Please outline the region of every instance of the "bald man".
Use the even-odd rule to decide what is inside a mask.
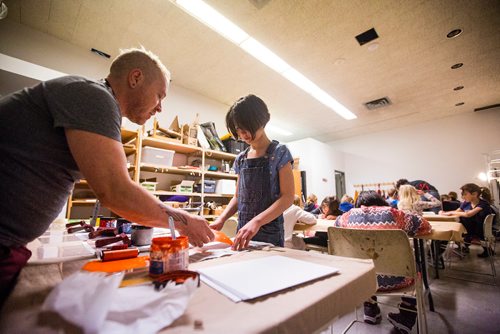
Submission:
[[[84,177],[102,204],[128,220],[155,227],[167,227],[169,216],[174,218],[176,229],[188,236],[191,244],[198,246],[213,240],[214,236],[204,219],[166,206],[140,186],[131,180],[126,167],[126,159],[121,143],[120,127],[122,117],[126,117],[133,122],[142,125],[157,112],[161,112],[161,102],[166,96],[170,78],[169,72],[154,53],[141,49],[124,50],[113,62],[106,80],[96,81],[76,76],[67,76],[43,82],[33,87],[24,89],[0,99],[0,305],[13,286],[20,271],[32,254],[25,245],[44,233],[63,207],[76,181]]]

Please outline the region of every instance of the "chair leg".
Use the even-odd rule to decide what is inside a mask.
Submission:
[[[492,272],[493,280],[493,281],[496,286],[496,277],[495,258],[495,254],[494,250],[492,250],[490,242],[487,242],[486,244],[487,250],[489,257],[490,264]]]
[[[427,334],[427,329],[428,331],[426,317],[425,299],[423,295],[423,290],[422,283],[421,279],[418,279],[419,281],[415,283],[419,285],[416,286],[417,302],[417,329],[419,334]]]

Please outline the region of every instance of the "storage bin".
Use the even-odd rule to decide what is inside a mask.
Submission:
[[[234,180],[228,180],[222,179],[217,181],[216,186],[216,193],[219,194],[230,195],[234,195],[236,191],[236,181]]]
[[[216,189],[216,181],[214,180],[205,180],[204,183],[204,193],[215,193]],[[194,191],[197,192],[201,192],[201,183],[199,183],[194,186]]]
[[[227,151],[228,152],[234,154],[238,154],[246,149],[249,145],[242,141],[237,141],[233,138],[229,138],[222,141]]]
[[[192,193],[193,191],[193,189],[194,181],[187,180],[183,180],[180,184],[174,185],[171,186],[171,191],[183,193]]]
[[[155,148],[146,146],[142,150],[141,163],[149,164],[160,167],[171,167],[173,164],[173,158],[176,151]]]
[[[155,193],[158,182],[154,182],[144,181],[146,182],[141,182],[141,186],[147,190]]]

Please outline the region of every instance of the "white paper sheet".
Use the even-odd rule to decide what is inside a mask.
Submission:
[[[214,288],[235,302],[252,299],[285,289],[291,287],[316,279],[334,274],[339,272],[338,268],[331,267],[294,259],[282,256],[270,256],[262,258],[246,261],[230,263],[206,268],[199,269],[202,280],[208,285]]]

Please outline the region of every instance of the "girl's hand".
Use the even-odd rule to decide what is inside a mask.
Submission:
[[[323,215],[322,213],[318,215],[318,218],[321,219],[326,219],[324,213]]]
[[[225,221],[221,220],[218,218],[213,222],[215,223],[210,224],[210,228],[214,230],[220,231],[223,227],[225,223]]]
[[[331,215],[329,215],[325,218],[328,220],[334,220],[338,217]]]
[[[260,227],[259,227],[257,223],[250,221],[245,226],[240,229],[234,239],[233,243],[232,250],[238,250],[236,251],[242,250],[248,247],[250,241],[257,233]]]

